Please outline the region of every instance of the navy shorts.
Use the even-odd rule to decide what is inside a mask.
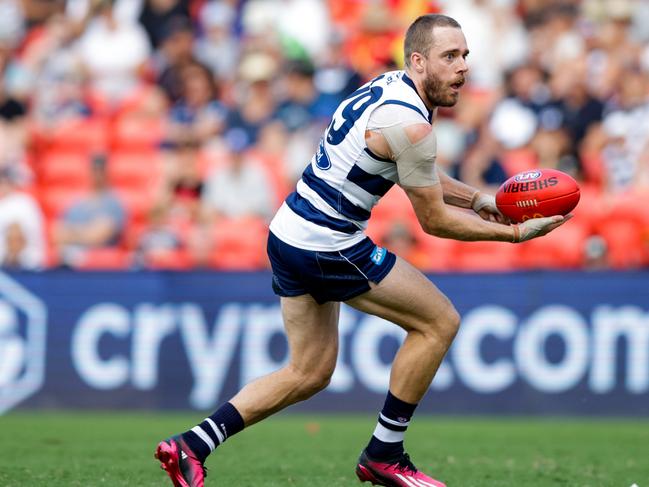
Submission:
[[[326,252],[305,250],[287,244],[270,232],[269,235],[267,249],[273,272],[273,290],[278,296],[290,297],[309,294],[320,304],[330,301],[346,301],[370,290],[370,282],[378,283],[389,273],[396,261],[396,256],[387,250],[374,244],[370,238],[366,238],[357,244],[343,250]]]

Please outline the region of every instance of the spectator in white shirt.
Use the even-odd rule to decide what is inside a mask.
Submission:
[[[236,137],[230,137],[230,152],[227,165],[214,169],[207,179],[206,186],[203,196],[203,205],[208,214],[218,219],[220,217],[233,218],[254,217],[269,218],[275,209],[274,198],[270,183],[264,168],[259,164],[246,152],[247,146],[244,140],[237,142]]]
[[[142,27],[134,21],[120,20],[114,15],[113,0],[101,0],[96,15],[78,41],[78,51],[82,62],[89,74],[92,86],[99,94],[110,101],[118,103],[133,93],[140,85],[140,73],[152,52],[146,33]]]
[[[37,269],[44,266],[45,260],[44,223],[41,210],[33,197],[26,193],[19,191],[16,187],[18,176],[16,170],[10,166],[0,168],[0,266],[7,267],[29,269]]]

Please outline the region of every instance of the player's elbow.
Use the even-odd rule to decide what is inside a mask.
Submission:
[[[426,220],[427,221],[420,222],[423,230],[429,235],[438,237],[443,238],[448,238],[448,236],[445,228],[437,223]]]
[[[422,218],[419,219],[421,227],[427,234],[441,238],[453,238],[454,236],[449,225],[443,215],[439,214],[429,214]]]

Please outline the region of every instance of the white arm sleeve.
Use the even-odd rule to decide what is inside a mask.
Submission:
[[[412,109],[397,104],[385,104],[373,111],[368,122],[367,129],[381,133],[387,141],[397,166],[400,186],[419,187],[431,186],[440,183],[435,166],[436,152],[436,139],[433,131],[415,144],[411,143],[404,129],[410,125],[424,123],[423,117]]]

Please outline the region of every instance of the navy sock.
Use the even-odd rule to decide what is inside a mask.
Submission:
[[[227,402],[220,407],[217,411],[198,425],[181,435],[185,442],[200,461],[204,462],[208,455],[228,438],[244,429],[244,422],[241,416],[237,410],[231,403]]]
[[[365,450],[371,459],[390,463],[398,459],[404,453],[403,442],[406,430],[417,405],[404,402],[388,392],[384,406],[379,416],[377,425],[370,441]]]

